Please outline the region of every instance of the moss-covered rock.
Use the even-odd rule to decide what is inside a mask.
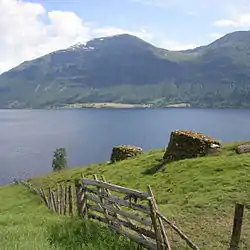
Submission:
[[[218,152],[221,146],[221,143],[217,140],[214,139],[199,132],[195,132],[184,130],[176,130],[171,133],[170,140],[167,148],[163,158],[168,162],[171,161],[179,160],[189,158],[193,158],[201,156],[204,156]]]
[[[250,153],[250,144],[248,143],[246,144],[242,144],[237,146],[235,150],[237,154],[239,154]]]
[[[110,160],[111,162],[112,163],[130,158],[135,157],[138,155],[142,154],[142,148],[134,146],[126,145],[120,145],[122,146],[117,146],[113,148]]]

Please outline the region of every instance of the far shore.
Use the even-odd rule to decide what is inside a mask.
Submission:
[[[63,108],[150,108],[151,106],[152,105],[146,104],[133,104],[115,103],[105,102],[107,103],[102,102],[104,103],[83,103],[69,104],[62,107]]]
[[[64,106],[60,107],[65,109],[70,108],[68,109],[75,108],[127,108],[153,108],[155,107],[151,104],[132,104],[116,103],[106,102],[103,102],[99,103],[84,103],[68,104]],[[190,104],[185,103],[181,103],[179,104],[171,104],[164,106],[167,107],[190,107]]]

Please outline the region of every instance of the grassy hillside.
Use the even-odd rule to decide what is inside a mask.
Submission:
[[[157,150],[148,152],[136,159],[128,160],[111,165],[106,164],[94,165],[72,169],[55,173],[43,177],[31,179],[31,182],[36,185],[42,185],[46,187],[67,181],[71,181],[75,178],[79,178],[81,173],[88,177],[92,177],[92,174],[104,175],[108,181],[121,185],[141,190],[146,190],[146,184],[150,184],[156,196],[161,211],[172,220],[197,244],[203,249],[227,249],[232,227],[235,202],[250,202],[250,154],[236,155],[234,151],[236,143],[223,145],[223,150],[219,156],[213,156],[202,158],[184,160],[166,165],[164,170],[153,175],[147,173],[151,168],[158,164],[163,155],[163,150]],[[241,248],[250,248],[250,221],[246,219],[250,214],[246,211],[243,231]],[[170,238],[173,233],[169,231]]]
[[[118,235],[98,223],[87,221],[81,221],[76,219],[63,216],[59,216],[50,212],[40,200],[40,198],[32,194],[26,189],[26,188],[16,185],[12,186],[0,187],[0,250],[55,250],[84,249],[89,250],[124,249],[138,249],[137,245]]]

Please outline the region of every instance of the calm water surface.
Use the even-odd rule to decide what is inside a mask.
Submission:
[[[189,129],[199,131],[212,136],[225,142],[246,140],[250,140],[250,110],[214,109],[176,109],[93,109],[71,110],[0,110],[0,185],[7,184],[15,178],[26,178],[50,172],[53,153],[54,149],[58,147],[65,147],[68,155],[68,163],[70,167],[102,162],[108,160],[113,146],[119,144],[132,144],[140,146],[145,150],[165,147],[168,143],[170,132],[175,129]]]

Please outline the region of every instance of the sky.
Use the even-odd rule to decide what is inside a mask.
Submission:
[[[159,47],[172,50],[182,50],[208,44],[228,33],[239,30],[246,30],[250,29],[250,0],[0,0],[0,73],[10,69],[25,61],[36,58],[56,50],[63,49],[80,42],[83,43],[93,38],[126,33],[137,36]]]

